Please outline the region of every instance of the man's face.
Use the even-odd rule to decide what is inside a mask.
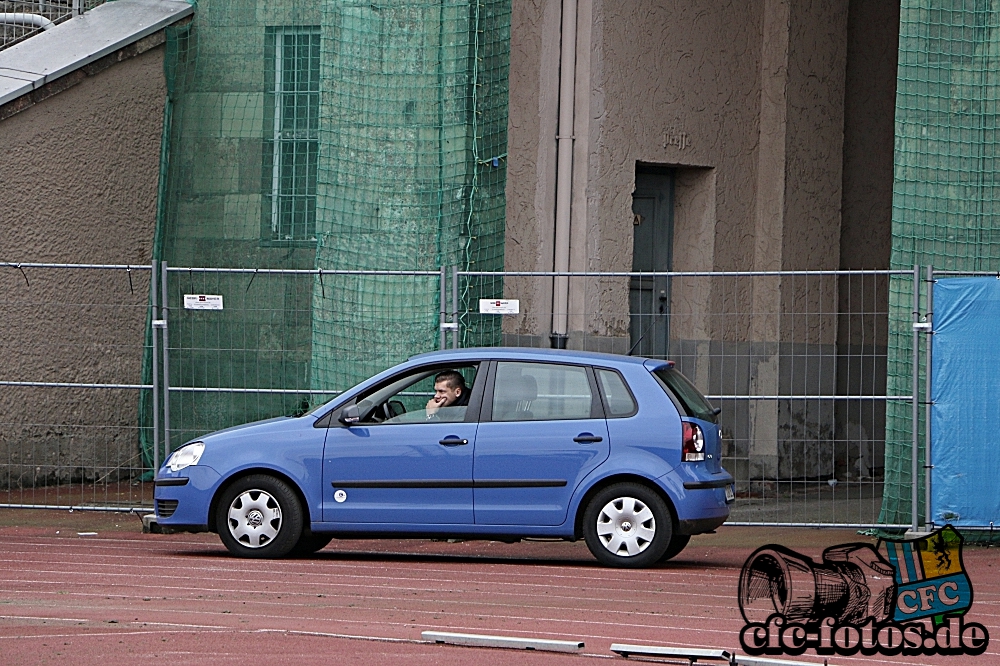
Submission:
[[[440,381],[435,383],[434,387],[435,391],[435,395],[434,399],[439,407],[445,407],[454,404],[458,399],[461,394],[462,389],[459,387],[453,387],[446,381]]]

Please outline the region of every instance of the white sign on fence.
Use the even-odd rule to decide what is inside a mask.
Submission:
[[[502,315],[509,314],[519,314],[519,299],[479,299],[479,312],[482,314],[498,314]]]
[[[223,295],[184,294],[184,309],[205,310],[223,310]]]

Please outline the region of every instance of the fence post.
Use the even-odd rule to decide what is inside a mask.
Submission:
[[[452,348],[455,349],[459,348],[459,331],[460,327],[459,318],[459,267],[456,265],[452,267],[452,320],[453,324],[452,333]]]
[[[447,308],[446,303],[447,298],[446,281],[447,277],[446,272],[446,267],[442,265],[440,268],[440,288],[439,311],[439,349],[446,349],[446,329],[445,325]]]
[[[918,327],[920,315],[919,309],[920,301],[920,265],[914,265],[913,270],[912,353],[911,434],[911,531],[916,532],[918,528],[918,487],[919,479],[918,475],[919,465],[918,460],[919,420],[919,338],[920,332]]]
[[[163,332],[162,341],[163,385],[163,420],[164,444],[166,456],[170,454],[170,413],[169,406],[170,402],[169,393],[170,388],[169,377],[168,304],[168,266],[166,261],[161,261],[161,277],[160,281],[161,291],[161,315]]]
[[[933,267],[929,264],[926,268],[926,283],[928,287],[926,299],[926,309],[925,322],[928,326],[925,330],[927,336],[926,340],[925,399],[925,462],[924,466],[925,478],[925,495],[924,520],[925,530],[932,528],[933,524],[931,509],[931,477],[933,466],[931,462],[931,450],[932,374],[933,318],[933,294],[934,286]]]
[[[160,322],[157,317],[158,313],[158,283],[155,262],[151,262],[151,283],[150,288],[151,310],[150,314],[151,330],[152,398],[153,457],[153,470],[154,480],[159,468],[159,421],[158,358],[158,330]]]

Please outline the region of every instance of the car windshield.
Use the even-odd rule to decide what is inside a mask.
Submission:
[[[671,366],[663,366],[651,372],[664,388],[675,397],[685,411],[687,416],[715,423],[717,422],[717,412],[699,390],[682,374]]]

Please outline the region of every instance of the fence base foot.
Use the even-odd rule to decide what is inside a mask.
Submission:
[[[155,514],[146,514],[142,516],[142,533],[153,533],[157,534],[162,533],[162,529],[157,523]]]

